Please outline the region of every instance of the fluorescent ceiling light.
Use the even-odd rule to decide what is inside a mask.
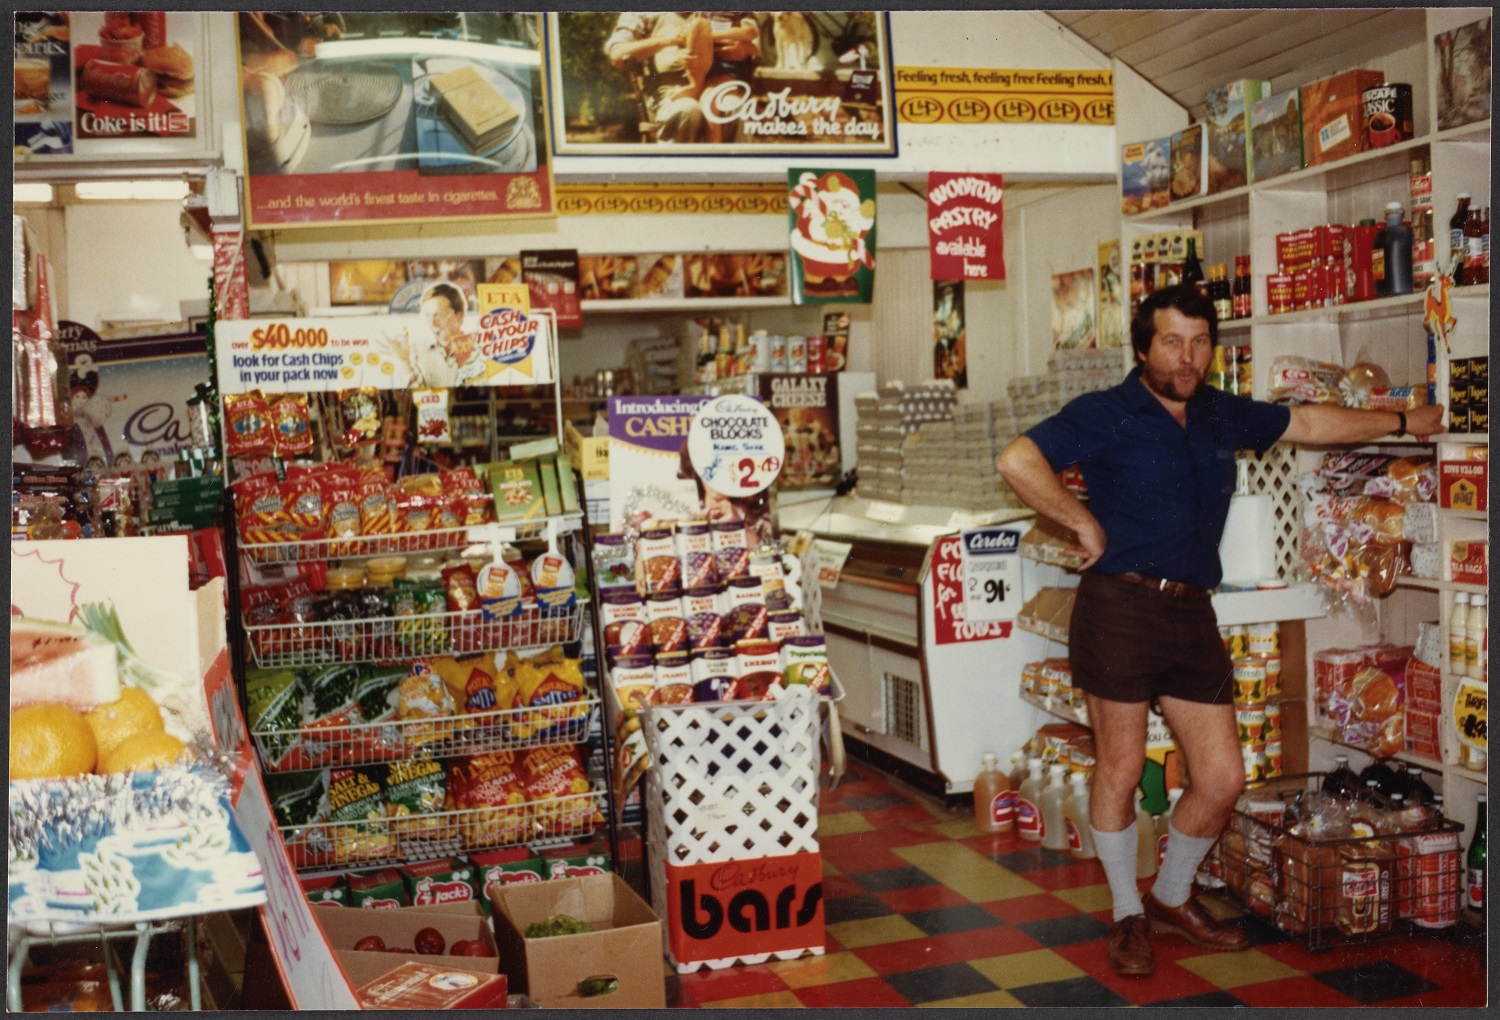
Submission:
[[[14,183],[13,188],[13,203],[17,204],[26,203],[37,203],[41,204],[50,203],[53,199],[53,189],[50,184],[42,183]]]
[[[339,40],[317,43],[315,50],[316,57],[321,60],[388,58],[408,59],[414,56],[443,56],[464,58],[486,62],[539,67],[541,62],[540,52],[529,49],[443,39],[398,37],[389,39]]]
[[[107,181],[81,182],[75,185],[75,195],[83,200],[147,200],[180,201],[189,194],[188,184],[183,181],[139,180]]]

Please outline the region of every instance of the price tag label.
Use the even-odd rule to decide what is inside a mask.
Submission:
[[[1021,532],[1013,529],[990,526],[965,530],[961,534],[963,566],[965,619],[972,623],[1015,619],[1022,604],[1020,560],[1018,555]]]
[[[738,498],[756,495],[770,486],[780,473],[785,459],[785,439],[779,423],[758,400],[744,395],[726,395],[704,402],[694,417],[687,433],[688,452],[695,470],[705,485],[723,496]]]
[[[872,501],[866,511],[866,518],[885,523],[900,523],[904,514],[904,507],[900,504],[878,501]]]
[[[1487,684],[1467,681],[1460,684],[1454,702],[1454,720],[1459,740],[1468,746],[1487,751]]]
[[[831,590],[836,588],[843,568],[852,551],[852,544],[825,539],[816,539],[813,544],[817,551],[818,563],[818,582],[820,587]]]

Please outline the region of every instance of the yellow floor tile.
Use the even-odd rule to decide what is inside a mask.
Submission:
[[[895,854],[932,876],[935,880],[975,902],[985,902],[1035,894],[1043,890],[967,846],[956,842],[924,844],[893,848]]]
[[[791,988],[811,987],[877,976],[875,971],[851,952],[841,952],[789,961],[774,961],[766,965]]]
[[[1086,972],[1051,950],[1037,950],[984,959],[969,962],[972,967],[1001,988],[1015,987],[1086,976]]]
[[[919,1004],[919,1008],[958,1008],[973,1007],[1006,1008],[1023,1007],[1024,1003],[1002,990]]]
[[[1301,976],[1302,972],[1253,950],[1235,953],[1218,953],[1181,960],[1178,964],[1222,989],[1232,989],[1236,987]]]
[[[854,811],[844,811],[820,816],[818,820],[818,836],[831,836],[874,831],[874,826],[859,813]]]
[[[1053,891],[1053,895],[1083,912],[1091,913],[1112,908],[1113,899],[1107,884],[1078,887],[1071,889]]]
[[[827,930],[842,945],[849,948],[856,948],[910,939],[924,938],[926,933],[903,917],[895,915],[881,917],[843,922],[827,925]]]
[[[963,839],[978,834],[971,819],[961,818],[938,823],[932,827],[933,831],[940,833],[950,839]]]
[[[844,873],[825,857],[821,859],[822,874],[825,878],[840,875]]]
[[[805,1008],[792,991],[785,990],[703,1003],[699,1004],[704,1008]]]

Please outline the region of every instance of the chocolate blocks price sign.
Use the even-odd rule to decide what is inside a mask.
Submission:
[[[688,431],[688,451],[699,476],[709,488],[732,498],[752,496],[768,488],[781,472],[786,452],[784,436],[777,420],[759,401],[743,395],[727,395],[710,400],[698,410]]]

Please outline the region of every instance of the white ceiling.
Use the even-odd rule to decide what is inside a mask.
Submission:
[[[1371,55],[1391,52],[1424,39],[1425,23],[1423,8],[1266,9],[1249,7],[1236,9],[1122,10],[1047,11],[1049,15],[1099,51],[1122,61],[1196,117],[1202,112],[1205,93],[1215,86],[1243,78],[1270,79],[1275,90],[1294,87],[1327,73],[1354,66]]]

